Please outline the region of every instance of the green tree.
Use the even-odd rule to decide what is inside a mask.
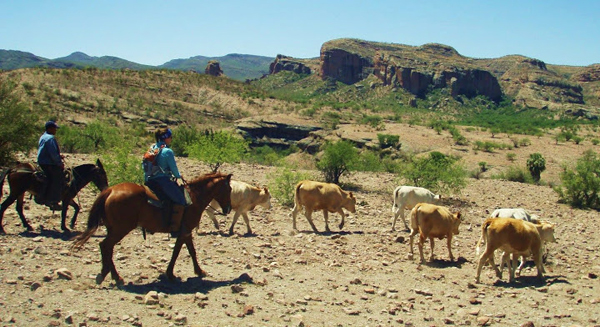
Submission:
[[[352,143],[344,140],[341,140],[334,143],[327,143],[324,148],[324,152],[322,157],[317,163],[317,167],[323,174],[326,182],[339,184],[339,180],[342,175],[352,170],[356,162],[358,156],[358,152]]]
[[[207,132],[203,135],[193,144],[189,145],[186,151],[192,159],[193,158],[198,159],[208,164],[211,168],[213,172],[217,171],[223,163],[238,163],[248,148],[248,142],[245,140],[230,133],[220,131],[222,132]]]
[[[270,174],[269,183],[269,190],[273,197],[278,200],[279,204],[285,206],[292,207],[294,204],[295,187],[298,182],[302,180],[311,180],[312,176],[308,173],[293,171],[288,168],[282,168],[277,170],[274,174]]]
[[[22,102],[16,93],[16,86],[12,83],[0,80],[0,166],[5,166],[11,163],[15,159],[14,155],[18,152],[26,152],[36,147],[39,135],[43,132],[43,128],[37,125],[39,118],[33,111]]]
[[[562,187],[555,187],[554,190],[558,193],[561,200],[569,204],[574,207],[583,208],[590,208],[600,210],[600,157],[590,149],[584,153],[582,157],[578,159],[574,170],[565,165],[560,175],[562,183]]]
[[[467,171],[460,163],[457,158],[451,156],[447,156],[439,152],[435,151],[425,157],[419,158],[414,158],[410,161],[405,169],[401,172],[401,176],[412,183],[412,185],[427,188],[434,192],[457,192],[466,186],[466,181]]]
[[[541,173],[546,169],[546,165],[545,167],[546,162],[542,155],[539,153],[532,153],[527,161],[527,166],[530,173],[536,183],[539,182],[539,181],[541,177]]]

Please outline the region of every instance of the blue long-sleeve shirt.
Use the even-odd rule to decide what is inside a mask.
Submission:
[[[59,148],[54,135],[45,132],[39,139],[38,152],[37,160],[39,165],[61,165],[62,161]]]
[[[160,169],[154,175],[150,176],[146,176],[146,181],[161,177],[166,177],[170,178],[173,177],[177,178],[181,178],[181,176],[175,161],[174,153],[164,142],[160,141],[153,145],[153,149],[163,147],[158,156],[156,157],[155,162]]]

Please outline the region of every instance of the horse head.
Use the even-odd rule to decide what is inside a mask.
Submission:
[[[93,176],[93,181],[96,186],[102,191],[108,188],[108,180],[106,172],[100,160],[101,159],[97,159],[96,164],[97,169],[95,169],[95,173],[96,172]]]
[[[219,180],[220,185],[217,187],[216,192],[214,198],[219,204],[222,209],[224,215],[227,215],[231,210],[231,188],[230,183],[232,174],[227,174],[220,182]]]

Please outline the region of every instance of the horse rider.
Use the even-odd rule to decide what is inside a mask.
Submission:
[[[47,181],[45,190],[43,190],[37,202],[48,206],[53,210],[59,210],[62,208],[59,204],[61,198],[65,180],[64,175],[64,166],[63,157],[60,153],[59,147],[55,137],[56,132],[59,127],[54,121],[50,120],[45,123],[45,133],[40,136],[38,147],[37,162],[46,175]]]
[[[154,169],[151,173],[145,172],[144,177],[145,183],[159,198],[163,203],[163,215],[169,227],[172,237],[176,237],[179,235],[183,214],[187,205],[185,196],[182,190],[177,183],[178,178],[183,180],[176,163],[174,153],[170,147],[172,140],[172,131],[168,127],[158,128],[155,134],[156,143],[150,148],[155,151],[158,150],[154,163],[158,169]]]

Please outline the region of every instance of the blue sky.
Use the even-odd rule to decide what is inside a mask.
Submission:
[[[373,41],[417,46],[427,43],[442,43],[453,47],[462,55],[475,58],[496,58],[511,54],[518,54],[539,59],[549,64],[584,66],[600,62],[600,0],[539,1],[448,0],[416,1],[303,0],[299,1],[271,0],[256,1],[252,0],[229,1],[225,0],[198,1],[118,0],[0,0],[0,49],[25,51],[50,59],[66,56],[78,50],[92,56],[115,56],[142,64],[159,65],[173,59],[187,58],[199,55],[217,57],[232,53],[250,54],[273,57],[279,54],[300,58],[318,57],[323,42],[338,38],[349,37]]]

